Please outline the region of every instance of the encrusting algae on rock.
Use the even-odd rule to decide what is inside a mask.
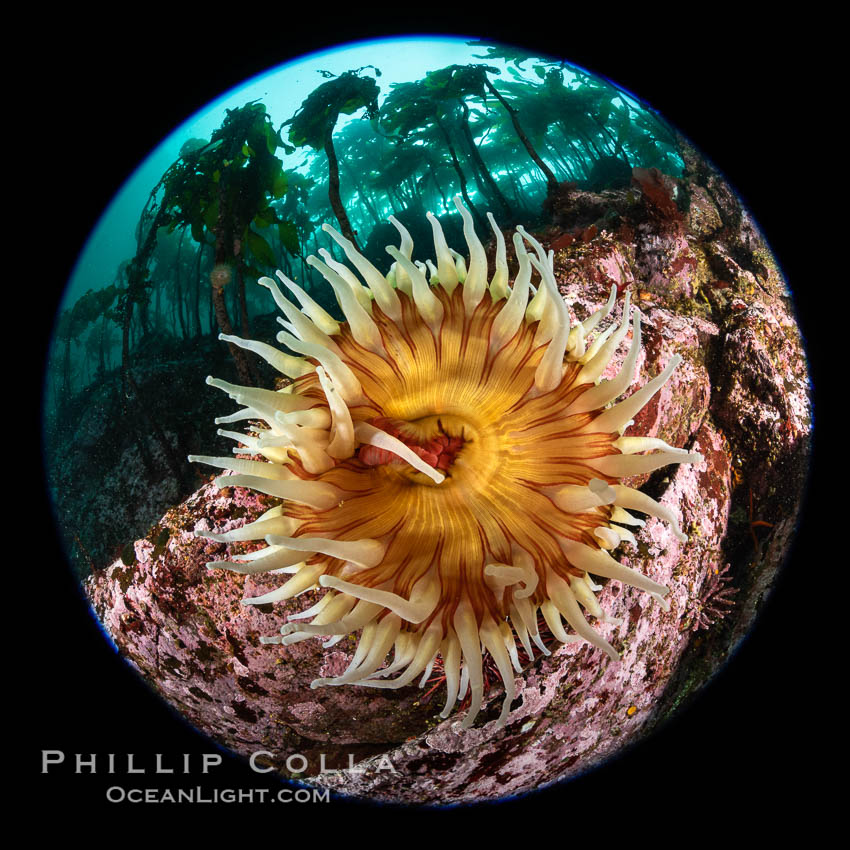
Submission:
[[[679,540],[685,541],[672,510],[619,480],[672,464],[701,462],[702,457],[653,438],[623,435],[633,419],[671,376],[681,358],[672,356],[659,375],[616,404],[633,381],[641,344],[640,317],[626,293],[621,324],[597,329],[614,307],[618,289],[612,287],[607,303],[583,321],[574,321],[554,279],[553,255],[520,226],[512,239],[519,272],[510,286],[505,238],[488,213],[498,247],[492,271],[469,214],[456,196],[470,260],[449,248],[438,220],[430,215],[437,263],[413,261],[413,243],[407,230],[392,216],[402,244],[386,248],[394,261],[386,277],[329,224],[324,227],[365,282],[325,251],[307,260],[329,281],[346,321],[338,322],[291,279],[276,274],[301,305],[300,311],[270,278],[261,278],[285,316],[278,338],[294,355],[260,342],[222,335],[224,340],[257,353],[293,382],[281,391],[241,387],[210,378],[207,382],[227,392],[242,408],[217,423],[260,419],[266,426],[251,433],[219,432],[240,444],[233,452],[264,458],[189,457],[235,473],[217,478],[218,485],[246,487],[282,500],[253,523],[226,533],[198,532],[216,542],[266,541],[266,549],[207,565],[244,574],[291,574],[277,590],[242,601],[252,606],[283,601],[317,586],[328,590],[317,604],[296,615],[265,643],[286,645],[323,635],[325,648],[362,629],[354,656],[342,675],[314,680],[313,684],[400,688],[417,680],[423,686],[439,656],[447,685],[444,719],[470,693],[464,728],[473,724],[484,696],[483,656],[489,653],[506,687],[499,725],[505,725],[514,696],[514,671],[521,672],[518,650],[550,654],[539,633],[538,615],[560,643],[587,641],[617,660],[618,653],[586,620],[611,622],[599,605],[592,575],[639,587],[664,606],[667,588],[612,558],[609,551],[635,540],[628,527],[644,524],[630,510],[666,520]],[[633,338],[621,370],[609,381],[600,377],[631,329]]]

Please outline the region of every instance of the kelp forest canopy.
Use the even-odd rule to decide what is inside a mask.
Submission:
[[[521,222],[528,226],[547,223],[546,201],[564,182],[595,191],[628,186],[635,166],[679,175],[682,168],[675,135],[659,116],[610,83],[565,63],[534,57],[516,49],[479,42],[481,62],[438,68],[411,82],[385,82],[378,67],[365,66],[334,75],[326,71],[292,116],[272,116],[260,100],[229,110],[209,139],[190,139],[150,193],[136,225],[136,254],[122,262],[108,281],[92,281],[92,289],[60,313],[48,373],[47,420],[58,427],[75,398],[98,382],[110,381],[124,413],[139,416],[135,370],[144,359],[173,360],[205,341],[225,351],[241,384],[258,383],[256,360],[234,346],[218,341],[219,333],[256,336],[256,322],[272,312],[268,294],[254,283],[279,268],[331,311],[336,308],[323,281],[305,259],[326,250],[339,260],[339,250],[321,227],[326,221],[338,229],[381,269],[391,262],[384,247],[399,240],[387,217],[392,213],[410,230],[415,242],[431,239],[420,224],[429,210],[439,218],[452,242],[459,242],[461,222],[451,198],[459,194],[473,214],[480,238],[487,243],[491,234],[485,214],[491,211],[502,228]]]

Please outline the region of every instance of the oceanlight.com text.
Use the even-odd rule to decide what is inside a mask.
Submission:
[[[238,803],[243,804],[284,803],[282,804],[329,803],[330,797],[328,789],[312,788],[302,788],[296,789],[284,788],[274,791],[265,788],[239,789],[228,788],[220,789],[212,789],[199,787],[174,789],[148,788],[126,788],[119,786],[111,786],[106,792],[106,800],[111,803],[152,804],[221,804]]]

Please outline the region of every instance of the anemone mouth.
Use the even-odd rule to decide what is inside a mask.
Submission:
[[[312,686],[352,684],[394,689],[427,678],[439,656],[448,686],[443,718],[469,693],[469,710],[462,725],[471,725],[483,702],[482,655],[490,653],[506,689],[499,724],[505,725],[513,698],[518,644],[533,658],[532,644],[548,655],[537,626],[538,611],[559,642],[586,640],[615,659],[618,653],[584,617],[612,623],[597,603],[591,574],[632,584],[661,601],[668,588],[615,561],[608,552],[634,539],[627,526],[640,524],[629,508],[666,519],[682,539],[672,512],[640,492],[619,484],[621,478],[669,464],[700,461],[701,457],[652,439],[621,436],[633,417],[669,377],[677,360],[633,395],[609,407],[631,384],[640,342],[639,316],[631,316],[627,294],[621,324],[590,336],[615,305],[616,288],[603,307],[583,322],[573,323],[555,282],[551,254],[520,227],[513,240],[520,271],[509,286],[504,239],[490,216],[498,248],[492,277],[468,213],[458,200],[470,262],[447,248],[438,221],[431,216],[437,265],[414,264],[409,234],[392,218],[402,237],[401,247],[387,249],[396,261],[385,277],[334,230],[325,226],[367,284],[325,252],[325,262],[309,258],[333,287],[347,321],[338,324],[293,282],[277,274],[302,305],[299,312],[270,279],[261,279],[287,317],[279,338],[298,358],[262,343],[226,338],[262,355],[293,381],[283,392],[243,388],[209,379],[246,407],[220,422],[259,417],[268,425],[251,436],[223,431],[261,460],[192,457],[235,472],[218,482],[250,487],[281,498],[281,504],[252,524],[228,535],[208,535],[223,542],[264,538],[269,547],[235,561],[209,564],[243,573],[284,572],[293,574],[280,588],[244,604],[282,601],[317,586],[328,590],[317,605],[296,616],[266,643],[288,644],[324,635],[327,647],[353,631],[363,630],[351,664],[340,677],[316,680]],[[618,377],[600,382],[601,374],[630,328],[632,345]],[[540,277],[535,294],[531,292],[532,265]]]
[[[368,424],[398,439],[426,463],[443,474],[447,479],[452,476],[451,468],[466,443],[477,441],[477,432],[462,419],[452,414],[432,414],[421,419],[408,422],[381,417],[368,420]],[[422,484],[438,484],[435,480],[412,467],[397,454],[370,444],[360,446],[355,456],[366,467],[394,467],[398,473]]]

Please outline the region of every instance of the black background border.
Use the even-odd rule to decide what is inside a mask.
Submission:
[[[806,130],[821,118],[822,102],[805,78],[822,71],[803,62],[817,51],[818,32],[778,18],[779,32],[720,13],[699,26],[662,14],[605,12],[579,20],[573,12],[531,10],[498,23],[496,13],[452,15],[452,21],[371,11],[334,18],[322,10],[314,21],[305,10],[277,18],[271,8],[251,26],[251,11],[210,25],[164,18],[94,30],[71,18],[40,43],[34,66],[44,73],[30,94],[30,104],[52,128],[39,143],[58,161],[61,183],[50,180],[63,208],[62,233],[50,246],[47,308],[39,324],[41,351],[46,349],[53,312],[76,257],[104,208],[142,158],[177,125],[225,90],[290,58],[339,43],[395,34],[438,33],[498,39],[564,57],[621,85],[648,102],[693,141],[727,177],[764,232],[792,288],[816,387],[823,357],[814,319],[823,295],[805,228],[819,213],[811,167],[800,159]],[[756,800],[770,801],[771,819],[795,819],[818,806],[799,779],[814,768],[814,734],[828,701],[818,696],[812,665],[824,646],[809,635],[819,612],[799,595],[818,552],[814,499],[818,489],[810,484],[802,528],[776,589],[747,642],[693,705],[649,740],[580,779],[498,806],[466,808],[466,816],[518,815],[561,807],[574,829],[584,810],[605,836],[605,809],[613,800],[624,823],[672,825],[682,819],[720,831],[729,817],[756,826],[766,814]],[[231,757],[210,776],[143,777],[74,775],[68,765],[40,774],[40,750],[62,749],[71,762],[74,753],[160,753],[175,763],[183,753],[216,752],[215,746],[180,721],[111,650],[80,596],[49,526],[50,509],[43,493],[34,494],[45,506],[21,545],[28,575],[20,582],[26,622],[12,635],[14,665],[23,671],[22,704],[28,726],[24,759],[34,795],[48,796],[54,812],[86,812],[93,816],[140,814],[138,805],[107,803],[103,792],[111,785],[235,787],[276,787]],[[337,799],[330,805],[368,823],[375,813],[372,806]],[[144,806],[145,818],[172,816],[174,806]]]

